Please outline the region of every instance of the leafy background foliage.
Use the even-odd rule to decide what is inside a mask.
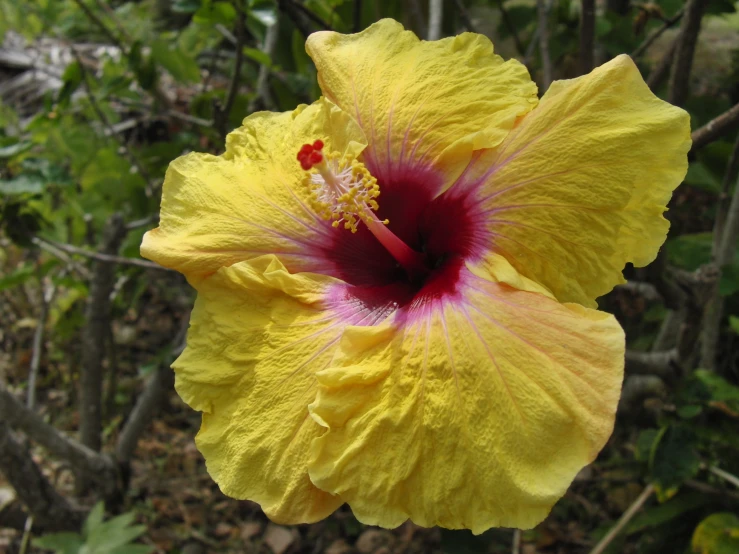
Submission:
[[[429,1],[237,0],[0,0],[0,258],[0,383],[20,397],[34,391],[37,412],[72,436],[80,424],[81,338],[92,332],[89,301],[100,266],[113,265],[108,314],[102,321],[102,442],[108,451],[124,436],[132,409],[179,352],[193,294],[180,276],[136,263],[143,232],[155,226],[162,180],[169,161],[187,151],[222,152],[224,134],[258,109],[288,110],[319,97],[314,67],[304,51],[305,34],[325,27],[352,33],[383,17],[394,17],[424,37],[428,30]],[[532,531],[492,530],[476,538],[466,531],[423,530],[409,524],[393,532],[360,526],[345,507],[322,523],[291,528],[268,523],[255,504],[226,499],[208,477],[192,441],[199,419],[167,387],[114,496],[105,500],[112,519],[105,520],[100,491],[76,487],[71,469],[30,443],[31,452],[55,487],[89,513],[81,529],[52,534],[26,525],[15,531],[0,531],[0,550],[106,553],[291,552],[431,552],[460,553],[499,552],[542,553],[599,552],[729,554],[739,550],[739,251],[735,249],[710,293],[722,300],[715,357],[708,368],[699,358],[700,335],[667,368],[627,370],[628,377],[613,438],[596,462],[583,471],[546,521]],[[690,172],[670,204],[671,233],[657,263],[645,270],[626,269],[630,284],[602,298],[601,307],[615,313],[626,329],[629,347],[636,356],[679,350],[679,327],[702,326],[695,309],[671,328],[670,321],[686,311],[665,295],[665,280],[687,288],[690,278],[715,262],[716,220],[724,213],[736,185],[729,163],[739,144],[735,127],[690,154]],[[706,0],[692,72],[682,76],[691,90],[685,105],[695,131],[739,102],[739,12],[731,0]],[[677,38],[683,0],[633,1],[611,0],[596,3],[594,58],[598,64],[620,53],[633,53],[645,77],[653,75]],[[442,36],[473,29],[493,38],[498,54],[523,60],[542,89],[546,86],[536,2],[529,0],[442,1]],[[576,0],[543,0],[548,13],[548,48],[556,79],[578,76],[583,7]],[[18,500],[12,488],[0,480],[0,522]],[[128,224],[116,247],[105,248],[117,216]],[[652,88],[667,99],[671,85],[665,77]],[[640,53],[644,40],[662,27],[670,28]]]

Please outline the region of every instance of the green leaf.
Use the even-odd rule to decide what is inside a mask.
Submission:
[[[0,148],[0,159],[5,159],[13,157],[30,149],[34,145],[30,142],[17,142],[17,143],[1,147]]]
[[[739,317],[735,316],[729,316],[729,325],[731,329],[734,333],[739,334]]]
[[[0,194],[4,195],[37,194],[43,192],[45,183],[43,179],[38,175],[27,173],[22,173],[9,180],[0,180]]]
[[[272,62],[268,54],[260,50],[255,48],[246,47],[243,49],[244,55],[263,65],[271,68]]]
[[[173,0],[171,7],[171,10],[176,13],[194,13],[200,8],[202,4],[202,0]]]
[[[700,162],[694,162],[689,165],[688,171],[684,180],[685,184],[713,192],[719,192],[721,189],[721,182],[705,165]]]
[[[709,262],[711,258],[712,240],[712,233],[706,231],[705,233],[685,234],[667,241],[666,246],[669,261],[677,266],[691,271],[697,269],[699,266]]]
[[[627,526],[625,530],[626,534],[631,534],[643,531],[649,528],[657,527],[674,519],[689,511],[694,510],[710,502],[710,498],[694,491],[693,493],[681,494],[664,503],[646,509],[635,517]]]
[[[648,429],[641,432],[638,437],[635,447],[635,456],[637,460],[648,462],[652,455],[653,448],[656,442],[660,437],[660,432],[656,429]]]
[[[74,61],[67,66],[62,76],[62,80],[63,84],[58,93],[56,101],[62,105],[67,105],[73,93],[77,90],[82,82],[84,75],[82,68],[78,62]]]
[[[691,543],[693,552],[697,554],[736,554],[739,550],[739,517],[732,513],[725,512],[721,513],[714,513],[703,520],[696,528],[693,535]]]
[[[719,375],[713,372],[705,370],[696,370],[694,373],[694,378],[704,385],[710,394],[711,400],[726,403],[733,409],[739,410],[739,388],[728,381]]]
[[[80,535],[76,533],[66,532],[58,533],[46,535],[32,540],[35,547],[54,550],[59,554],[78,554],[84,545],[84,541]]]
[[[105,511],[105,507],[103,501],[98,501],[88,515],[83,525],[83,536],[88,539],[91,535],[103,522]]]
[[[739,260],[735,259],[733,262],[722,267],[721,272],[721,277],[719,283],[719,294],[722,296],[729,296],[739,291]]]
[[[684,419],[691,419],[701,414],[703,410],[701,405],[687,405],[686,406],[682,406],[677,409],[678,416]]]
[[[200,81],[201,76],[199,67],[195,59],[184,52],[172,43],[168,43],[162,40],[155,40],[151,45],[152,57],[174,77],[177,81],[194,83]]]
[[[662,502],[672,497],[683,483],[697,474],[700,468],[700,459],[696,450],[697,440],[695,435],[689,428],[679,425],[675,425],[663,429],[660,433],[659,439],[653,447],[650,459],[650,473],[656,488],[658,499]]]
[[[12,288],[20,285],[24,283],[34,276],[34,269],[30,266],[21,266],[21,267],[7,275],[0,277],[0,291]]]
[[[214,25],[219,23],[228,26],[232,24],[236,16],[236,10],[230,2],[205,0],[202,5],[193,16],[193,22],[201,25],[206,24]]]
[[[154,551],[156,547],[145,545],[125,545],[111,550],[109,554],[148,554]]]
[[[265,26],[265,27],[269,27],[275,24],[277,20],[277,15],[275,9],[254,9],[249,11],[249,16],[255,19]]]

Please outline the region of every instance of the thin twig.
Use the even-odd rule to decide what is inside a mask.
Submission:
[[[268,109],[272,109],[276,106],[270,94],[269,83],[270,67],[266,64],[261,64],[256,84],[256,96],[250,101],[247,109],[248,113],[253,113],[261,103]],[[273,59],[279,35],[279,20],[277,19],[273,25],[267,27],[263,44],[261,49],[271,60]]]
[[[602,554],[605,550],[621,531],[643,506],[655,490],[653,485],[649,484],[621,517],[616,524],[596,546],[591,550],[590,554]]]
[[[244,55],[243,51],[245,35],[245,15],[243,10],[237,10],[237,14],[235,26],[236,43],[235,47],[236,53],[233,72],[225,104],[222,109],[218,110],[215,120],[215,124],[224,140],[228,131],[228,122],[239,88],[242,64]]]
[[[631,57],[635,59],[641,56],[664,32],[670,28],[681,19],[684,13],[684,8],[678,11],[674,16],[665,20],[664,21],[662,26],[654,31],[648,36],[645,39],[630,55]]]
[[[581,75],[587,74],[593,69],[594,61],[595,31],[595,0],[581,0],[581,14],[579,44],[579,71]]]
[[[679,34],[670,44],[660,60],[652,69],[646,82],[650,89],[650,90],[655,91],[662,85],[669,74],[672,65],[679,40]]]
[[[79,67],[82,74],[82,83],[85,89],[88,100],[92,108],[110,136],[115,137],[116,133],[107,116],[98,103],[89,81],[89,76],[83,61],[74,47],[71,45],[70,49]],[[118,142],[121,148],[123,153],[145,181],[147,196],[153,197],[154,183],[148,171],[133,150],[132,150],[123,142]]]
[[[320,28],[323,30],[333,30],[332,26],[315,13],[309,9],[301,3],[293,0],[287,0],[290,4],[294,5],[297,9],[299,11],[316,24]]]
[[[679,37],[675,52],[675,56],[671,71],[668,92],[668,101],[677,106],[683,106],[689,96],[690,88],[690,81],[694,55],[702,19],[709,0],[688,0],[685,10],[685,16],[682,18]]]
[[[692,133],[691,137],[693,142],[691,153],[716,140],[739,125],[739,102],[731,108]]]
[[[43,527],[52,530],[77,530],[81,522],[80,514],[74,511],[68,502],[48,481],[23,445],[13,435],[9,425],[6,421],[1,421],[0,426],[0,471],[12,486],[35,520],[39,521]]]
[[[615,290],[626,291],[640,296],[649,301],[658,301],[663,299],[656,287],[650,283],[635,281],[629,281],[625,283],[617,286],[616,285]]]
[[[126,224],[126,229],[130,231],[143,227],[158,224],[159,220],[159,214],[153,214],[153,215],[137,220],[132,221]]]
[[[552,72],[552,64],[549,47],[549,6],[546,0],[537,0],[537,9],[539,36],[539,46],[542,63],[542,92],[546,92],[550,85],[553,77]]]
[[[512,544],[512,548],[511,550],[512,554],[520,554],[521,544],[522,538],[522,534],[520,529],[515,529],[513,535]]]
[[[358,33],[361,29],[362,14],[363,4],[362,0],[354,0],[353,7],[353,23],[352,28],[354,33]]]
[[[27,390],[27,407],[32,410],[36,408],[36,384],[40,368],[40,364],[43,351],[43,344],[44,332],[51,302],[56,291],[56,286],[49,283],[45,283],[42,278],[41,287],[41,307],[38,319],[38,323],[34,335],[32,346],[32,354],[28,381]]]
[[[48,244],[52,247],[70,254],[83,256],[90,259],[102,262],[140,267],[147,269],[154,269],[166,271],[170,270],[152,262],[142,259],[132,258],[92,251],[79,247],[54,241],[46,238],[37,237],[39,242]],[[126,225],[126,229],[129,230],[139,227],[148,225],[154,222],[148,217],[145,223],[141,222],[133,222],[132,224]],[[132,226],[135,223],[139,225]]]
[[[77,273],[86,280],[89,280],[90,276],[90,272],[87,268],[80,264],[70,257],[63,251],[47,243],[38,237],[34,237],[30,240],[35,245],[53,255],[66,263],[68,267]]]
[[[739,136],[737,136],[722,183],[722,190],[719,197],[713,233],[712,256],[721,271],[722,265],[719,259],[719,255],[725,256],[724,245],[724,233],[731,208],[735,203],[737,192],[730,199],[729,192],[731,184],[739,175]],[[724,300],[717,288],[706,306],[701,337],[701,346],[700,367],[710,370],[715,370],[724,306]],[[732,237],[728,237],[729,242]]]
[[[732,474],[715,466],[708,467],[708,471],[732,484],[739,489],[739,478]]]
[[[93,23],[100,28],[100,29],[113,44],[118,47],[125,56],[127,56],[127,50],[125,46],[118,37],[116,37],[103,21],[81,0],[73,0]]]
[[[675,373],[675,365],[677,362],[677,350],[673,349],[665,352],[645,352],[627,351],[625,356],[626,368],[627,373],[631,374],[654,375],[665,377],[672,377]]]
[[[104,483],[110,480],[110,476],[115,473],[115,467],[108,456],[95,452],[57,430],[46,422],[35,412],[26,407],[9,391],[0,384],[0,420],[23,432],[31,439],[55,456],[70,463],[74,467],[86,472],[93,478]]]
[[[429,10],[428,25],[427,40],[431,41],[440,39],[442,34],[443,12],[443,0],[429,0]]]
[[[505,8],[503,0],[497,0],[497,4],[501,14],[501,18],[508,31],[513,39],[518,55],[525,56],[526,49],[525,49],[518,33],[518,30],[515,24],[512,20],[509,13]],[[465,16],[469,19],[465,10]],[[458,1],[461,5],[461,0]],[[474,32],[472,28],[469,29]]]

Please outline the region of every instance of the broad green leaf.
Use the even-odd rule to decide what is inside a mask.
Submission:
[[[6,146],[0,147],[0,159],[5,159],[10,158],[26,151],[30,149],[34,145],[30,142],[25,141],[23,142],[19,142],[12,144]]]
[[[0,195],[38,194],[43,192],[45,183],[43,179],[37,175],[27,173],[23,173],[9,180],[0,180]]]
[[[58,554],[78,554],[84,545],[84,541],[80,535],[76,533],[66,532],[60,533],[50,534],[34,539],[33,544],[35,547],[53,550]]]
[[[243,54],[260,64],[271,68],[272,62],[268,54],[256,48],[245,47],[243,50]]]
[[[24,283],[34,276],[35,273],[33,267],[25,265],[6,275],[0,277],[0,291],[12,288],[20,285]]]
[[[156,40],[151,43],[152,57],[174,77],[177,81],[194,83],[201,80],[200,69],[195,59],[190,56],[177,47],[174,43],[169,43],[162,40]]]
[[[674,519],[689,511],[694,510],[711,501],[706,496],[696,492],[692,492],[687,494],[680,494],[664,503],[646,508],[629,522],[625,530],[626,534],[631,534],[643,531],[643,530],[661,525]]]
[[[696,554],[736,554],[739,550],[739,518],[736,514],[725,512],[713,514],[704,519],[695,529],[692,539],[692,551]]]
[[[83,534],[85,538],[89,540],[89,538],[102,523],[104,518],[105,508],[103,501],[97,502],[88,515],[83,525]]]
[[[735,316],[729,316],[729,325],[732,331],[733,331],[737,334],[739,334],[739,317]]]
[[[202,0],[173,0],[171,7],[172,11],[176,13],[193,13],[197,11],[202,5]]]
[[[668,257],[670,262],[677,266],[691,271],[710,261],[711,257],[712,241],[712,232],[687,234],[676,237],[667,241],[666,246]]]
[[[207,24],[214,25],[219,23],[228,26],[232,24],[236,16],[236,10],[230,2],[220,1],[205,0],[202,5],[193,16],[193,22],[200,24]]]
[[[685,184],[713,192],[719,192],[721,189],[721,181],[700,162],[690,163],[687,174],[684,180]]]
[[[249,15],[267,27],[274,25],[277,20],[277,16],[274,9],[254,9],[249,11]]]
[[[663,429],[656,443],[653,447],[650,459],[650,473],[656,488],[658,499],[663,502],[673,496],[684,482],[697,474],[700,468],[700,459],[696,450],[697,440],[695,434],[689,429],[683,426],[675,425]]]
[[[721,277],[719,283],[719,294],[722,296],[729,296],[739,291],[739,260],[735,259],[732,263],[726,265],[721,268]]]

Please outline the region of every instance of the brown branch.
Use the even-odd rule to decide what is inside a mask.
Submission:
[[[739,102],[731,108],[705,125],[693,132],[691,136],[693,143],[691,153],[716,140],[733,129],[739,126]]]
[[[134,454],[139,438],[151,421],[158,408],[162,403],[167,392],[172,388],[174,381],[174,373],[167,367],[160,367],[149,380],[143,393],[139,398],[126,423],[118,439],[116,447],[116,459],[122,463],[128,463]]]
[[[650,89],[654,92],[662,85],[668,76],[673,63],[677,46],[679,39],[679,34],[671,43],[656,66],[652,69],[646,82]]]
[[[168,271],[170,270],[152,262],[146,260],[115,255],[106,254],[101,252],[94,252],[77,246],[61,243],[45,238],[37,237],[40,241],[48,244],[57,249],[70,254],[83,256],[87,258],[101,262],[141,267],[147,269],[154,269]],[[127,230],[135,228],[130,224],[125,226]],[[146,226],[142,224],[137,226]]]
[[[594,61],[595,29],[595,0],[581,0],[581,15],[579,45],[579,71],[581,75],[587,74],[593,69]]]
[[[309,9],[301,3],[293,0],[287,0],[287,2],[295,6],[299,12],[303,14],[320,28],[323,30],[333,30],[332,26],[311,10]]]
[[[261,103],[268,109],[274,109],[275,105],[270,93],[269,84],[270,67],[263,63],[260,67],[256,84],[256,95],[249,103],[247,109],[248,113],[253,113]],[[277,40],[279,36],[279,21],[275,21],[275,23],[267,28],[261,50],[271,59],[273,58],[277,44]]]
[[[688,0],[685,10],[685,15],[682,19],[675,55],[671,71],[668,92],[668,101],[677,106],[683,106],[689,95],[690,89],[690,79],[694,55],[702,19],[709,0]]]
[[[3,421],[0,425],[0,470],[14,489],[33,517],[45,528],[51,530],[78,530],[82,522],[81,514],[75,511],[64,497],[60,495],[48,481],[23,445],[13,436],[8,423]]]
[[[107,262],[96,261],[93,266],[93,273],[85,313],[85,326],[82,337],[80,412],[80,435],[82,443],[93,450],[99,451],[101,447],[102,419],[102,366],[105,355],[105,332],[110,319],[110,294],[114,284],[116,266]],[[120,214],[114,214],[108,220],[99,253],[106,255],[116,255],[126,234],[126,227]]]
[[[429,12],[428,21],[427,40],[431,41],[440,39],[442,34],[443,12],[443,0],[429,0]]]
[[[55,285],[48,283],[42,278],[40,295],[41,305],[37,326],[34,333],[32,348],[32,354],[27,389],[27,405],[31,410],[35,409],[36,403],[36,382],[38,377],[43,349],[43,341],[45,328],[50,306],[56,289]]]
[[[278,0],[278,9],[286,14],[303,36],[307,38],[311,32],[309,28],[306,24],[303,18],[296,10],[293,4],[290,0]]]
[[[616,524],[590,552],[590,554],[602,554],[610,544],[618,535],[628,523],[637,513],[655,491],[654,485],[649,484],[642,492],[621,517]]]
[[[675,375],[675,365],[678,361],[677,349],[673,349],[665,352],[646,352],[626,351],[626,373],[637,375],[656,375],[661,377],[670,378]]]
[[[463,26],[470,32],[476,32],[475,27],[464,4],[463,0],[455,0],[455,3],[459,17],[462,22]],[[499,1],[499,5],[501,4]]]
[[[552,64],[549,46],[549,4],[544,0],[537,0],[537,8],[539,39],[539,46],[542,63],[542,92],[546,92],[552,81]]]
[[[239,88],[242,64],[244,55],[243,53],[245,34],[245,20],[246,16],[242,8],[237,11],[235,27],[236,40],[234,69],[229,88],[225,104],[222,109],[217,110],[214,120],[214,124],[224,140],[228,131],[228,122]]]
[[[625,291],[634,294],[638,295],[649,301],[658,301],[663,299],[661,295],[655,286],[649,283],[636,281],[629,281],[625,283],[617,286],[616,285],[615,290]]]
[[[103,484],[110,484],[112,476],[114,482],[116,471],[115,466],[108,456],[95,452],[60,432],[46,422],[35,412],[29,409],[16,399],[14,395],[0,385],[0,420],[23,432],[31,439],[47,450],[51,454],[67,462],[75,468],[88,474],[95,480]]]
[[[681,19],[684,13],[684,9],[680,9],[673,17],[665,19],[662,26],[651,33],[630,55],[631,57],[635,59],[642,55],[664,32],[670,28]]]
[[[525,56],[526,50],[521,40],[516,27],[504,5],[503,0],[497,0],[497,4],[500,11],[502,20],[512,38],[513,38],[516,50],[520,56]],[[471,27],[471,22],[467,25],[470,31],[475,32]],[[465,9],[464,13],[467,20],[469,19]],[[461,4],[461,0],[459,0],[457,4]]]

